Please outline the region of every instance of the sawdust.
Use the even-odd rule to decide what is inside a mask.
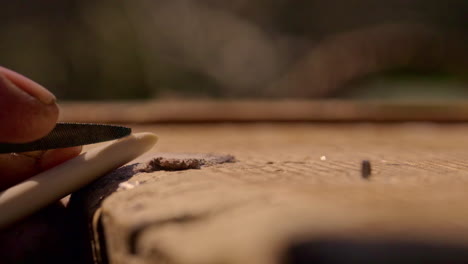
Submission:
[[[139,164],[135,169],[136,172],[145,172],[147,173],[155,171],[174,171],[194,169],[199,169],[205,166],[212,166],[218,164],[228,163],[235,162],[235,157],[231,155],[213,154],[203,154],[177,153],[161,153],[147,162]]]

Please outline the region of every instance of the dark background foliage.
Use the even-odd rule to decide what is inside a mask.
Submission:
[[[180,97],[210,97],[221,98],[244,97],[341,97],[430,98],[434,97],[459,98],[468,96],[467,78],[468,52],[466,48],[468,0],[388,0],[384,1],[360,0],[236,0],[228,1],[206,0],[134,0],[130,1],[54,0],[29,0],[13,1],[1,0],[2,21],[0,25],[0,64],[22,73],[43,84],[64,100],[138,99]]]

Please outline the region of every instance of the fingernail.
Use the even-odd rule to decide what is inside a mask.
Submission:
[[[48,105],[54,104],[56,101],[56,97],[49,91],[43,87],[37,84],[39,88],[35,89],[31,89],[30,91],[26,91],[26,92],[40,101],[45,104]]]
[[[15,86],[41,102],[46,105],[55,104],[56,98],[52,93],[42,86],[35,82],[15,72],[0,66],[0,74],[2,74]]]

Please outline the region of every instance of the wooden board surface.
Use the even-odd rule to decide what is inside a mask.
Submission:
[[[422,250],[446,257],[461,257],[456,248],[468,246],[468,124],[403,123],[399,124],[314,124],[298,123],[276,124],[257,124],[154,125],[133,127],[137,131],[150,131],[160,135],[160,141],[154,151],[136,160],[140,162],[168,153],[218,153],[234,155],[237,161],[188,170],[133,173],[128,167],[107,175],[80,194],[91,215],[104,199],[99,211],[104,231],[95,233],[103,248],[101,252],[113,263],[271,263],[308,263],[314,259],[298,260],[298,250],[311,243],[319,243],[321,249],[331,240],[342,246],[333,247],[332,257],[325,250],[314,252],[315,256],[332,259],[355,249],[342,241],[398,241],[435,245],[436,250]],[[362,179],[360,168],[362,160],[370,160],[373,175],[368,179]],[[327,261],[319,263],[344,263]],[[391,249],[389,255],[396,255]]]

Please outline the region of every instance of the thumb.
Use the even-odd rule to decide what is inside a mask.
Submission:
[[[36,83],[19,74],[2,67],[0,67],[0,142],[10,142],[14,143],[32,141],[46,135],[55,125],[58,118],[58,108],[55,102],[55,96],[43,87]]]

